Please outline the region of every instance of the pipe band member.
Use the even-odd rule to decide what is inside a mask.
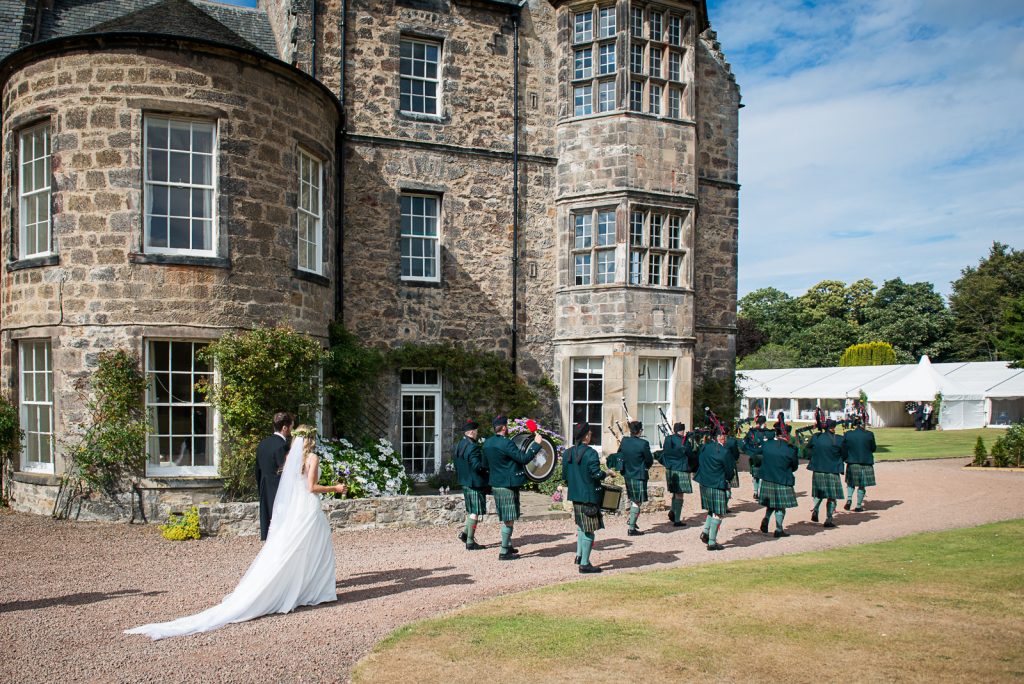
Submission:
[[[859,512],[863,511],[863,503],[866,492],[866,487],[876,485],[874,465],[874,453],[877,449],[873,432],[865,429],[860,419],[854,419],[853,423],[854,429],[843,434],[845,451],[847,495],[844,509],[850,510],[852,502],[854,489],[857,488],[857,499],[855,511]]]
[[[758,500],[766,509],[760,527],[761,532],[767,534],[770,517],[774,514],[776,525],[775,538],[790,536],[783,528],[786,509],[798,507],[794,489],[795,481],[794,473],[799,467],[798,449],[781,437],[781,430],[772,430],[767,440],[751,447],[758,451],[761,479]]]
[[[811,439],[807,448],[810,454],[809,470],[813,471],[812,482],[812,494],[814,504],[811,518],[812,522],[818,522],[819,507],[823,499],[827,501],[827,516],[824,528],[836,527],[833,519],[837,500],[843,497],[843,489],[840,475],[843,471],[844,459],[843,436],[835,434],[836,421],[828,418],[825,422],[825,431],[814,435]]]
[[[590,445],[592,438],[592,428],[588,423],[584,422],[574,426],[573,437],[575,444],[563,453],[563,464],[562,477],[568,488],[568,499],[573,502],[574,519],[577,527],[577,547],[575,562],[579,567],[579,573],[595,573],[602,572],[600,568],[591,564],[590,558],[596,531],[604,528],[603,517],[600,506],[603,496],[603,490],[600,483],[609,474],[601,470],[599,455]]]
[[[740,442],[727,433],[725,437],[725,445],[733,461],[733,474],[726,489],[726,505],[727,503],[726,513],[730,512],[728,506],[732,496],[733,489],[738,489],[740,485],[739,477],[738,462],[740,455]],[[730,433],[733,432],[731,424],[728,429]]]
[[[454,450],[454,458],[457,474],[457,480],[463,491],[466,514],[465,530],[459,534],[459,539],[465,543],[467,550],[479,550],[485,547],[476,543],[475,535],[479,520],[486,514],[486,494],[490,491],[489,474],[478,439],[478,423],[468,419],[462,426],[463,436]]]
[[[650,446],[647,440],[640,437],[643,427],[641,421],[633,421],[628,424],[630,435],[622,439],[617,454],[622,461],[621,472],[625,480],[626,490],[630,503],[630,509],[627,535],[632,536],[639,536],[643,534],[637,527],[637,523],[642,503],[648,501],[648,472],[654,461]]]
[[[758,500],[761,477],[760,471],[762,456],[759,447],[769,440],[775,438],[776,430],[766,427],[766,416],[758,415],[755,421],[755,426],[750,429],[744,439],[741,448],[749,457],[755,500]]]
[[[671,508],[668,517],[675,527],[682,527],[686,524],[681,520],[685,494],[692,493],[691,471],[690,464],[692,456],[693,446],[686,438],[686,427],[684,423],[678,422],[673,425],[673,433],[666,438],[662,450],[655,455],[658,460],[666,469],[666,485],[668,490],[672,495]]]
[[[719,430],[714,440],[706,443],[701,449],[699,456],[699,466],[695,479],[700,484],[701,505],[708,515],[700,538],[709,551],[723,550],[723,546],[717,543],[717,535],[722,521],[727,510],[727,501],[726,492],[728,485],[734,474],[735,462],[726,442],[726,434]]]
[[[502,523],[500,560],[513,560],[519,557],[517,549],[510,544],[515,521],[521,516],[520,503],[520,488],[527,482],[525,467],[534,457],[541,447],[542,438],[539,432],[535,433],[533,443],[524,451],[520,451],[508,436],[507,418],[501,414],[492,421],[495,433],[485,441],[482,451],[489,470],[489,480],[498,516]]]

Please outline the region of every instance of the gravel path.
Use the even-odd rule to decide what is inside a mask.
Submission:
[[[154,642],[120,633],[142,623],[171,619],[210,607],[232,589],[258,550],[257,538],[213,538],[187,544],[163,541],[156,527],[64,522],[4,511],[0,517],[0,682],[84,681],[198,681],[221,682],[280,681],[344,681],[354,663],[395,627],[492,596],[579,578],[572,563],[576,539],[570,521],[521,522],[514,538],[524,557],[514,563],[499,563],[496,549],[466,553],[457,542],[454,529],[367,531],[335,534],[339,602],[268,617],[205,634]],[[710,555],[697,540],[703,517],[698,515],[699,495],[687,496],[684,512],[689,527],[673,529],[662,514],[640,518],[647,535],[627,538],[624,518],[611,518],[608,529],[599,532],[593,561],[614,572],[753,558],[824,549],[1024,516],[1024,473],[962,471],[960,460],[879,463],[876,468],[880,485],[870,489],[864,513],[838,511],[838,528],[830,531],[809,523],[809,472],[800,470],[796,484],[801,507],[788,513],[789,538],[775,540],[756,531],[762,512],[753,505],[750,476],[744,472],[732,515],[724,522],[720,539],[727,550]],[[496,525],[486,525],[477,534],[482,543],[493,544],[499,536]]]

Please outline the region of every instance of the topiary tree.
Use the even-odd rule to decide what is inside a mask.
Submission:
[[[978,435],[974,449],[974,457],[972,462],[974,466],[985,466],[988,457],[982,436]]]
[[[850,345],[843,353],[839,362],[839,366],[856,366],[891,365],[896,363],[896,353],[892,345],[886,342],[877,341]]]
[[[269,432],[274,412],[281,411],[292,413],[297,423],[314,423],[320,403],[320,370],[327,354],[317,340],[286,327],[273,327],[226,335],[200,352],[202,359],[214,362],[218,372],[214,384],[202,383],[198,389],[219,412],[226,447],[220,461],[220,473],[224,481],[225,492],[231,499],[254,500],[257,494],[257,486],[254,475],[256,445]]]
[[[19,452],[24,433],[20,426],[18,409],[7,394],[1,394],[0,399],[0,505],[8,506],[10,484],[14,458]]]

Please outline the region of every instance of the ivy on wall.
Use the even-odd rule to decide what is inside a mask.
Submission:
[[[13,401],[4,393],[0,398],[0,505],[7,506],[9,501],[11,477],[13,472],[14,459],[19,452],[24,433],[20,427],[18,410]]]

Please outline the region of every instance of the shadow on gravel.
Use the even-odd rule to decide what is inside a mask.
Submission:
[[[624,557],[610,560],[602,563],[598,563],[603,570],[638,568],[661,564],[670,564],[678,561],[678,553],[661,552],[644,551],[631,554]],[[592,559],[593,562],[600,559]]]
[[[882,510],[888,510],[892,508],[903,504],[904,500],[876,500],[866,499],[864,502],[865,511]]]
[[[86,592],[42,599],[16,601],[0,604],[0,613],[4,613],[45,608],[59,606],[74,606],[90,604],[130,596],[156,596],[167,592],[159,591],[143,592],[139,590],[122,590],[108,593],[98,592]]]
[[[475,583],[470,575],[464,573],[440,575],[436,573],[454,569],[453,566],[434,569],[424,569],[414,568],[357,574],[344,581],[337,583],[338,602],[349,604],[419,589]],[[367,588],[344,591],[352,585],[365,586]]]

